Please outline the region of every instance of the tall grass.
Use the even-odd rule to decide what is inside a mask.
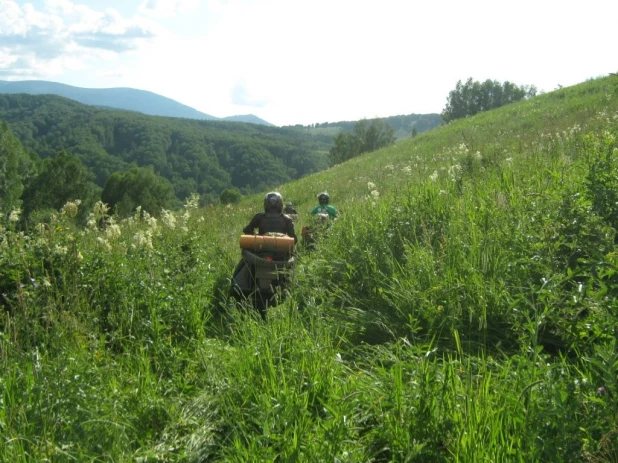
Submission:
[[[132,219],[117,223],[98,205],[86,230],[73,224],[77,205],[67,205],[52,221],[24,234],[11,222],[4,225],[0,247],[0,461],[466,461],[618,461],[618,393],[616,204],[614,200],[618,174],[618,83],[602,78],[461,121],[281,187],[301,212],[308,212],[317,192],[327,189],[342,214],[311,253],[300,250],[290,295],[283,304],[270,309],[265,322],[249,307],[228,301],[229,278],[238,257],[237,237],[261,201],[255,197],[237,207],[196,209],[192,200],[178,214],[165,214],[157,221],[138,211]]]

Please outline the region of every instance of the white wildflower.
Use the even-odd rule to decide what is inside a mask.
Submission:
[[[152,240],[152,233],[148,230],[144,232],[137,232],[133,238],[135,242],[135,247],[143,247],[149,249],[153,249]]]
[[[148,224],[151,229],[156,229],[157,227],[157,219],[154,217],[149,216],[147,220],[146,220]]]
[[[109,206],[101,201],[99,201],[94,205],[93,210],[94,218],[99,219],[107,216],[109,210]]]
[[[110,224],[106,231],[107,238],[113,240],[120,237],[121,235],[121,231],[120,227],[116,224]]]
[[[367,185],[369,191],[375,190],[376,189],[376,185],[374,183],[370,182],[368,182]]]
[[[186,202],[184,206],[187,210],[197,209],[199,205],[199,195],[195,193],[192,193],[191,196],[186,199]]]
[[[438,178],[438,172],[434,170],[434,171],[429,177],[432,182],[436,182]]]
[[[174,229],[176,225],[176,219],[174,215],[168,210],[163,209],[162,211],[161,218],[162,223],[166,225],[168,227],[172,229]]]
[[[16,208],[10,213],[9,217],[9,221],[12,222],[18,222],[21,214],[22,212],[21,208]]]
[[[474,159],[478,161],[481,161],[482,159],[482,153],[481,155],[480,151],[477,151],[474,155]]]
[[[412,171],[412,170],[411,166],[408,165],[403,167],[402,170],[406,175],[411,175]]]
[[[87,221],[87,228],[92,228],[90,229],[96,228],[97,222],[95,218],[94,213],[90,213],[88,216]]]
[[[110,244],[105,238],[101,237],[97,237],[97,243],[104,248],[109,251],[111,250],[111,246]]]
[[[61,255],[66,255],[68,251],[68,249],[66,246],[56,245],[54,249],[54,254]]]
[[[378,190],[373,190],[372,192],[371,190],[371,195],[374,200],[377,200],[379,198],[380,194]]]
[[[61,212],[62,215],[70,218],[74,218],[77,214],[79,209],[79,205],[81,204],[81,200],[77,200],[73,201],[69,201],[62,207]]]

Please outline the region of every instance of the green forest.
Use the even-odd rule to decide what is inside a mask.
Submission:
[[[397,139],[404,139],[412,137],[415,134],[425,132],[439,126],[442,122],[442,116],[438,114],[412,114],[408,115],[402,115],[379,118],[383,123],[392,127]],[[339,122],[332,122],[316,123],[310,128],[312,133],[317,134],[324,133],[333,136],[340,132],[344,132],[349,133],[353,132],[358,121],[341,121]]]
[[[207,121],[149,116],[134,112],[96,108],[52,95],[39,96],[19,94],[15,95],[0,95],[0,120],[5,120],[26,149],[43,159],[51,158],[64,151],[75,155],[94,177],[94,183],[102,188],[113,173],[125,171],[132,167],[152,167],[156,175],[161,176],[172,184],[175,196],[181,201],[195,193],[205,197],[217,197],[222,190],[233,186],[244,194],[265,189],[328,167],[327,152],[333,139],[319,140],[296,130],[233,122]]]

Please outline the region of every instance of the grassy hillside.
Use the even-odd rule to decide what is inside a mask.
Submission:
[[[73,225],[77,205],[67,205],[52,224],[26,236],[13,230],[9,221],[0,245],[0,291],[3,310],[0,320],[0,429],[0,461],[419,461],[617,462],[618,458],[618,254],[616,246],[618,211],[618,79],[598,79],[460,121],[280,187],[286,198],[295,202],[303,224],[318,192],[327,189],[342,215],[312,254],[300,252],[291,296],[262,322],[251,309],[235,307],[226,297],[230,274],[238,257],[238,234],[261,204],[261,196],[250,197],[237,207],[198,209],[190,200],[179,215],[164,214],[158,222],[142,215],[102,228],[96,226],[106,211],[99,205],[86,231]]]

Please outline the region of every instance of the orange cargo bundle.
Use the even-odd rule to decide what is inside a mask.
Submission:
[[[242,234],[240,238],[240,247],[243,249],[253,250],[278,251],[283,251],[290,252],[294,247],[294,239],[286,235],[277,236],[267,235],[246,235]]]

